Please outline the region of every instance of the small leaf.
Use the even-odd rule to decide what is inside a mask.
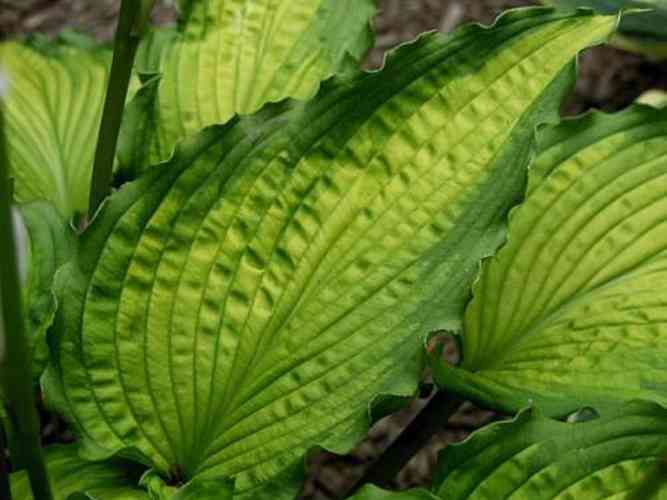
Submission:
[[[97,500],[149,500],[148,495],[137,487],[140,471],[132,464],[117,460],[101,463],[84,462],[78,455],[78,448],[74,445],[58,445],[46,448],[46,463],[55,500],[69,500],[73,498],[87,498]],[[12,500],[32,500],[33,496],[31,492],[26,471],[21,471],[11,475],[11,481]]]
[[[118,167],[115,178],[115,184],[121,185],[129,180],[137,178],[150,162],[150,158],[155,155],[154,145],[150,141],[158,124],[158,118],[154,108],[160,81],[160,77],[156,75],[147,75],[143,76],[146,80],[133,99],[127,106],[123,117],[124,123],[119,132],[118,153]]]
[[[550,415],[563,416],[583,406],[591,406],[602,412],[630,399],[641,398],[667,403],[664,387],[667,382],[667,168],[667,112],[642,106],[614,115],[594,113],[543,132],[540,153],[533,168],[526,201],[511,216],[509,243],[484,266],[483,276],[475,288],[475,297],[466,311],[462,369],[435,363],[438,383],[484,404],[516,412],[531,400]]]
[[[111,52],[105,48],[93,48],[59,42],[49,45],[40,40],[31,44],[12,42],[0,44],[0,63],[7,73],[9,89],[4,100],[5,124],[10,171],[15,180],[15,199],[21,203],[43,200],[51,201],[63,217],[86,212],[93,157],[108,74]]]
[[[516,11],[501,18],[493,29],[470,25],[447,37],[431,33],[394,53],[382,72],[355,74],[329,81],[311,103],[290,101],[269,106],[256,115],[208,129],[184,142],[170,162],[151,170],[113,195],[81,240],[76,259],[58,275],[59,310],[53,362],[44,379],[47,397],[80,431],[88,456],[104,456],[133,446],[162,476],[177,480],[234,478],[239,498],[293,499],[303,478],[304,456],[315,445],[346,452],[367,430],[369,402],[378,394],[413,394],[416,388],[425,336],[432,330],[457,328],[481,259],[493,253],[504,237],[506,214],[522,193],[537,124],[557,118],[560,105],[573,84],[573,58],[580,49],[607,36],[616,20],[587,13],[568,14],[540,8]]]
[[[535,415],[530,411],[523,412],[512,422],[492,424],[475,433],[465,443],[451,446],[441,453],[441,462],[433,491],[440,497],[449,500],[495,500],[502,498],[517,500],[536,500],[575,499],[598,500],[613,498],[632,500],[632,492],[642,487],[646,479],[652,475],[667,453],[667,410],[660,406],[646,402],[635,402],[605,417],[581,423],[564,423]],[[655,495],[642,497],[642,500],[665,498],[667,487],[663,483]]]

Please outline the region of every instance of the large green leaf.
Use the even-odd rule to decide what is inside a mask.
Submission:
[[[562,500],[569,499],[602,500],[663,500],[667,498],[667,484],[662,476],[665,470],[664,461],[667,456],[667,410],[659,405],[646,402],[634,402],[606,417],[581,423],[566,423],[544,418],[535,410],[523,411],[514,421],[492,424],[475,433],[464,443],[447,447],[441,454],[432,495],[420,490],[398,493],[386,492],[373,487],[366,487],[353,500],[423,500],[436,499],[459,500]]]
[[[0,44],[0,62],[9,77],[9,90],[4,100],[5,126],[11,174],[15,180],[15,196],[17,201],[23,203],[41,200],[51,201],[63,216],[87,212],[88,194],[95,146],[105,91],[111,52],[107,49],[94,47],[70,36],[67,42],[61,41],[51,44],[41,42],[25,43],[11,42]]]
[[[138,170],[168,158],[179,140],[210,125],[225,123],[235,115],[252,113],[268,102],[275,102],[288,97],[303,99],[312,97],[322,81],[342,69],[345,64],[358,62],[372,45],[373,39],[370,22],[375,11],[374,0],[213,0],[207,1],[181,0],[179,4],[182,12],[177,32],[165,30],[154,32],[147,40],[139,53],[138,69],[148,73],[163,73],[151,100],[135,103],[152,126],[143,128],[141,136],[132,137],[145,154],[132,165],[124,164],[125,169]]]
[[[175,479],[233,477],[243,498],[291,498],[299,486],[305,453],[315,444],[344,452],[367,430],[368,404],[377,393],[411,394],[416,386],[424,337],[430,330],[457,327],[481,258],[492,254],[503,239],[507,212],[523,192],[536,124],[553,119],[574,78],[573,56],[582,48],[607,36],[616,19],[537,8],[517,11],[502,17],[493,29],[469,25],[448,38],[433,33],[394,53],[382,72],[354,74],[328,82],[313,101],[272,104],[257,115],[206,130],[183,143],[171,160],[115,193],[81,241],[77,259],[61,273],[54,363],[44,380],[48,399],[79,429],[90,457],[123,450]]]
[[[60,445],[47,448],[46,453],[47,467],[54,496],[54,500],[66,500],[78,493],[91,500],[149,500],[148,495],[137,487],[140,471],[130,463],[114,460],[104,463],[98,463],[86,462],[79,458],[77,447],[73,445],[64,446]],[[33,496],[30,489],[27,473],[23,471],[11,475],[12,500],[32,500]]]
[[[511,217],[509,243],[485,266],[482,280],[476,285],[475,296],[466,313],[463,369],[436,364],[438,383],[491,406],[517,411],[532,399],[550,415],[563,415],[580,406],[594,406],[603,411],[626,399],[641,398],[667,403],[667,276],[667,111],[639,106],[614,116],[594,113],[543,132],[540,153],[533,168],[526,201]]]
[[[634,10],[647,10],[647,12],[640,12],[626,16],[620,26],[617,42],[621,45],[629,49],[647,53],[651,55],[663,58],[667,57],[667,1],[663,0],[544,0],[544,3],[557,5],[568,8],[581,7],[592,7],[603,13],[610,14],[617,12],[623,9]]]

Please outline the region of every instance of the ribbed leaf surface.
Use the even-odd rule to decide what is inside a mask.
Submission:
[[[640,397],[666,403],[667,363],[667,112],[647,107],[637,107],[617,115],[592,114],[544,132],[540,153],[533,169],[527,200],[511,217],[509,243],[486,266],[465,319],[463,370],[438,365],[440,383],[490,405],[517,411],[531,399],[551,415],[561,415],[581,406],[593,406],[603,411],[621,401]]]
[[[606,417],[578,423],[566,423],[541,417],[538,410],[523,411],[514,421],[492,424],[476,432],[462,444],[448,446],[441,454],[432,492],[417,490],[402,492],[389,492],[368,486],[355,496],[354,500],[558,500],[574,499],[597,500],[659,500],[667,498],[667,480],[664,463],[667,453],[667,410],[659,405],[646,402],[634,402]]]
[[[46,449],[46,463],[55,500],[68,500],[78,492],[85,498],[93,500],[149,500],[149,496],[136,486],[139,477],[134,467],[128,463],[114,460],[106,463],[94,463],[86,462],[79,458],[76,446],[53,446]],[[11,474],[11,488],[13,500],[33,500],[26,471]]]
[[[141,167],[146,167],[169,157],[177,141],[210,125],[225,123],[236,114],[247,114],[257,111],[262,105],[289,97],[302,99],[312,97],[322,81],[340,70],[347,63],[359,61],[372,45],[371,19],[374,14],[374,0],[212,0],[204,1],[182,0],[180,4],[182,13],[178,32],[156,32],[149,38],[140,55],[139,68],[144,72],[163,72],[153,104],[137,103],[151,118],[155,126],[146,130],[150,137],[146,143],[149,148]]]
[[[11,42],[0,44],[0,61],[9,79],[9,90],[4,101],[5,126],[11,175],[15,180],[15,196],[17,201],[23,203],[41,200],[51,201],[63,216],[86,212],[88,204],[88,193],[95,147],[111,54],[109,50],[64,43],[49,45],[43,43],[29,44]]]
[[[440,467],[441,478],[435,478],[437,495],[450,500],[552,500],[556,499],[617,500],[655,500],[667,498],[667,483],[647,484],[664,469],[661,464],[667,455],[667,412],[663,407],[650,403],[636,402],[603,418],[581,423],[565,423],[544,418],[525,411],[513,422],[495,424],[479,431],[463,444],[450,447],[442,456]]]
[[[246,498],[292,498],[298,487],[305,452],[317,444],[343,452],[366,431],[369,401],[380,392],[410,394],[416,386],[423,337],[432,329],[457,327],[481,258],[492,253],[503,239],[506,213],[522,193],[536,125],[555,116],[573,80],[573,58],[579,49],[606,36],[616,23],[613,18],[529,8],[503,17],[494,29],[469,26],[449,37],[429,35],[395,53],[383,71],[332,80],[311,103],[285,102],[224,126],[211,128],[183,143],[171,161],[151,171],[113,196],[81,243],[77,261],[60,274],[59,355],[46,380],[47,397],[74,422],[93,456],[126,448],[171,477],[235,477],[238,494]]]

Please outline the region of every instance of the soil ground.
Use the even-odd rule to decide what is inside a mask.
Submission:
[[[576,90],[564,108],[565,114],[576,114],[591,108],[597,108],[612,111],[625,107],[646,90],[656,88],[667,90],[667,65],[609,47],[602,47],[588,50],[581,58],[580,77]],[[530,0],[378,0],[379,14],[376,22],[377,34],[377,48],[369,55],[369,66],[376,66],[381,63],[384,51],[427,30],[450,31],[462,23],[472,21],[490,23],[504,9],[538,3]],[[119,0],[0,0],[0,38],[8,38],[38,31],[52,36],[64,28],[75,29],[90,33],[102,41],[112,37]],[[376,425],[365,440],[348,456],[340,457],[327,453],[316,454],[311,460],[312,474],[301,498],[314,499],[333,499],[361,474],[367,466],[398,434],[424,404],[425,400],[416,400],[410,407]],[[427,484],[430,479],[439,451],[449,443],[462,440],[473,429],[497,417],[467,404],[450,422],[448,428],[433,438],[431,442],[402,472],[393,486],[402,488]],[[72,439],[60,422],[52,418],[44,425],[45,441]],[[166,23],[174,19],[175,13],[168,1],[163,0],[155,12],[155,22]]]

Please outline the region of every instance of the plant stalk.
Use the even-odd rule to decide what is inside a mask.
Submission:
[[[136,54],[141,39],[148,27],[148,18],[156,0],[122,0],[118,24],[115,38],[113,60],[106,95],[98,138],[93,168],[90,193],[88,219],[92,219],[102,202],[110,193],[115,158],[119,134]]]
[[[4,336],[4,355],[0,362],[0,385],[7,403],[7,408],[12,427],[16,435],[16,442],[21,444],[20,448],[11,450],[18,463],[25,464],[35,500],[53,500],[41,446],[39,417],[34,402],[31,367],[31,353],[24,329],[21,299],[21,288],[17,264],[14,223],[11,211],[11,198],[7,156],[5,144],[2,107],[0,101],[0,264],[0,301],[2,308],[2,316]]]
[[[352,493],[365,484],[374,484],[378,486],[389,487],[393,481],[408,463],[430,440],[435,434],[445,429],[450,418],[464,402],[461,398],[438,390],[422,410],[410,423],[398,437],[369,468],[352,489]]]

